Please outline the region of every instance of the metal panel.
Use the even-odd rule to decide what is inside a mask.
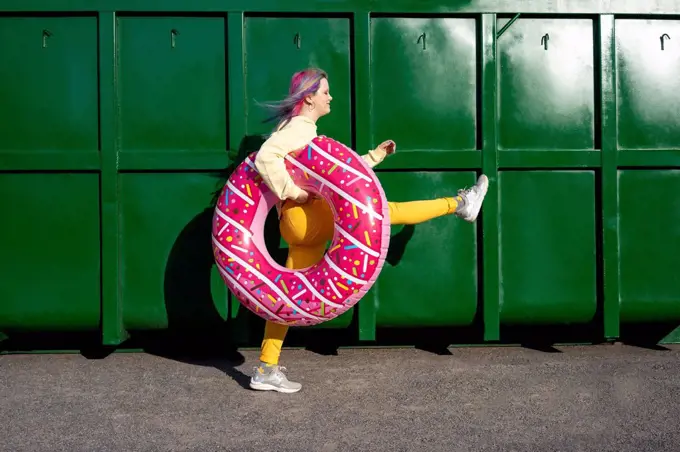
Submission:
[[[95,330],[99,327],[100,311],[100,269],[98,175],[93,174],[28,173],[0,173],[0,207],[4,221],[0,222],[0,247],[2,254],[0,269],[3,275],[0,284],[0,329],[38,332],[60,330],[64,331]]]
[[[377,300],[377,326],[437,326],[470,325],[477,312],[477,252],[476,227],[453,216],[446,216],[413,226],[394,226],[387,261],[377,282],[377,290],[373,295]],[[455,195],[457,188],[474,184],[475,174],[471,172],[391,172],[381,174],[380,179],[390,201],[415,201]],[[370,303],[371,295],[367,295],[365,302]]]
[[[499,70],[499,146],[506,149],[594,149],[595,96],[594,87],[595,79],[594,60],[593,23],[592,19],[539,19],[521,17],[507,29],[498,42]],[[499,29],[505,23],[499,20]]]
[[[268,116],[267,110],[258,106],[258,102],[279,101],[287,95],[292,74],[307,67],[318,67],[327,71],[329,76],[330,93],[333,98],[331,105],[332,111],[328,118],[322,118],[319,122],[319,134],[325,134],[350,146],[352,144],[350,66],[350,20],[342,18],[294,18],[247,17],[245,23],[245,58],[247,113],[247,134],[253,135],[270,133],[275,124],[261,124]]]
[[[453,149],[470,150],[477,149],[476,135],[477,131],[477,51],[476,22],[474,18],[374,18],[372,22],[371,49],[371,91],[373,127],[373,142],[377,144],[388,138],[397,141],[401,156],[402,151],[429,149]]]
[[[226,289],[215,269],[210,241],[212,218],[212,194],[217,191],[219,179],[210,174],[174,173],[149,174],[133,173],[120,175],[121,225],[121,278],[124,325],[128,329],[186,328],[208,328],[220,325],[227,317]]]
[[[224,156],[227,140],[225,19],[216,17],[122,17],[118,19],[118,83],[121,159],[123,168],[158,168],[165,159],[177,159],[183,150],[190,155],[179,161],[173,167],[184,168],[207,151],[214,151]]]
[[[96,154],[98,147],[98,73],[97,50],[97,22],[95,17],[0,17],[0,134],[0,151],[24,151],[24,153],[54,151],[78,151],[80,156],[85,152]]]
[[[680,147],[680,79],[680,45],[677,41],[680,37],[680,21],[639,19],[617,19],[615,25],[616,29],[617,87],[619,146],[626,149],[647,149]]]
[[[596,233],[595,212],[595,179],[593,171],[502,171],[499,176],[501,241],[501,324],[587,323],[593,319],[597,306]]]
[[[678,250],[680,239],[680,170],[624,170],[619,172],[620,193],[619,197],[620,219],[620,251],[621,321],[626,322],[655,322],[680,320],[680,286],[679,282],[680,254]]]

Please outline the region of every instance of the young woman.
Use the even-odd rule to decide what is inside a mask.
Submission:
[[[255,165],[265,183],[281,201],[278,206],[281,236],[289,245],[286,267],[292,269],[304,268],[314,264],[323,258],[327,242],[332,240],[334,232],[334,219],[329,205],[323,200],[311,195],[295,185],[285,167],[284,158],[287,154],[305,146],[317,136],[316,120],[330,113],[331,97],[327,75],[324,71],[312,68],[293,74],[288,96],[280,102],[271,106],[275,113],[272,119],[278,122],[276,129],[262,146],[256,156]],[[469,222],[475,222],[488,188],[488,179],[483,174],[472,188],[459,191],[457,196],[430,200],[399,203],[389,203],[390,224],[417,224],[444,215],[453,214]],[[278,364],[282,346],[288,327],[267,321],[261,347],[260,364],[255,368],[249,387],[258,390],[273,390],[285,393],[293,393],[301,390],[301,384],[289,381]],[[371,169],[395,151],[395,143],[389,139],[362,156]]]

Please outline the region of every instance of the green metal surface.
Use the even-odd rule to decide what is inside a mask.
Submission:
[[[371,83],[372,141],[377,144],[388,137],[397,142],[400,153],[412,153],[422,149],[461,150],[477,150],[476,136],[477,128],[477,55],[476,20],[472,18],[445,18],[439,19],[378,17],[371,21]]]
[[[677,247],[680,242],[680,200],[680,170],[623,170],[619,172],[620,186],[620,236],[621,256],[620,260],[621,318],[622,322],[652,322],[680,320],[680,289],[679,280],[680,254]],[[645,206],[644,211],[639,210],[641,203]]]
[[[413,226],[394,226],[387,261],[376,284],[377,312],[377,326],[382,327],[407,326],[411,327],[432,326],[471,325],[478,309],[477,284],[477,244],[475,227],[468,223],[458,221],[453,217],[441,217],[426,223]],[[381,174],[380,179],[389,200],[402,202],[437,197],[451,196],[458,187],[474,185],[476,174],[469,172],[391,172]],[[437,258],[434,262],[432,250],[436,250]]]
[[[499,75],[499,146],[503,149],[594,149],[594,80],[593,21],[589,19],[538,19],[522,17],[513,24],[498,41]],[[499,26],[511,19],[499,20]]]
[[[0,331],[77,331],[98,329],[100,318],[100,274],[98,174],[22,173],[2,173],[0,177],[0,206],[4,221],[0,222],[0,248],[2,252],[0,266],[3,276],[0,285]]]
[[[595,179],[593,171],[502,171],[499,178],[500,210],[501,286],[500,314],[501,322],[515,324],[586,323],[593,319],[597,306],[595,203]]]
[[[56,151],[79,152],[72,157],[87,159],[98,150],[98,129],[97,24],[96,17],[0,17],[0,111],[0,137],[0,151],[12,151],[30,154],[37,151],[43,154]]]
[[[618,121],[619,132],[618,143],[622,149],[651,149],[680,147],[680,128],[678,128],[678,104],[680,100],[680,79],[674,75],[680,70],[680,46],[673,38],[680,36],[680,21],[619,18],[615,21],[616,37]]]
[[[230,297],[210,261],[209,220],[214,193],[234,166],[228,155],[253,151],[270,128],[256,102],[281,99],[293,72],[313,64],[329,71],[334,113],[319,122],[319,131],[365,152],[386,139],[395,139],[399,151],[376,168],[390,200],[405,201],[451,194],[484,172],[491,182],[480,223],[473,226],[448,217],[410,228],[394,227],[390,257],[376,285],[355,309],[317,329],[348,329],[361,341],[377,340],[376,328],[426,327],[480,328],[484,342],[505,341],[501,326],[595,325],[606,341],[648,334],[628,327],[652,323],[650,337],[677,342],[680,300],[672,264],[676,262],[680,126],[676,113],[680,0],[548,1],[334,0],[264,1],[102,0],[61,2],[5,0],[0,7],[0,183],[4,216],[2,247],[6,277],[0,286],[0,331],[12,338],[13,332],[100,330],[103,344],[116,345],[144,330],[228,330],[239,343],[259,344],[261,322]],[[274,227],[267,239],[282,257],[286,252]]]
[[[121,293],[125,328],[132,330],[170,328],[203,325],[207,328],[215,328],[227,319],[226,286],[221,282],[215,266],[209,238],[212,224],[212,193],[218,189],[219,178],[210,174],[192,173],[125,173],[120,176],[120,210],[121,224],[120,257]]]

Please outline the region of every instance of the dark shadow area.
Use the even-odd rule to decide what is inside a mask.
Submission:
[[[597,322],[585,324],[578,324],[530,325],[521,325],[501,326],[501,344],[520,344],[524,347],[536,350],[553,353],[558,351],[553,351],[553,345],[569,343],[574,344],[596,344],[604,342],[601,333],[601,329]]]
[[[652,350],[663,351],[672,351],[659,343],[665,339],[675,342],[680,342],[680,323],[675,322],[673,323],[651,323],[629,324],[625,323],[621,325],[619,341],[626,345]]]
[[[415,225],[405,225],[399,232],[391,237],[388,251],[386,257],[386,262],[394,267],[399,264],[406,250],[408,244],[414,235],[415,229]]]

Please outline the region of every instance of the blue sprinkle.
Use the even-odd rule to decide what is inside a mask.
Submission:
[[[358,247],[355,245],[349,245],[344,247],[345,250],[348,250],[353,249]]]
[[[297,303],[299,305],[301,305],[301,300],[298,300]]]
[[[310,144],[308,147],[308,159],[311,160],[312,160],[312,155],[311,153],[312,149]]]
[[[250,254],[250,256],[253,256],[254,253],[251,251]]]
[[[282,274],[279,274],[275,279],[275,283],[278,283],[279,279],[281,278]]]
[[[257,294],[260,295],[261,294],[261,290],[259,289],[257,289]]]
[[[364,272],[363,274],[362,272],[361,277],[364,278],[365,276]]]
[[[350,280],[348,280],[346,281],[348,285],[352,285],[352,281]]]
[[[346,163],[350,164],[348,163],[351,163],[352,159],[352,157],[349,157],[346,162]]]
[[[348,225],[348,228],[351,229],[352,229],[353,226],[352,225]]]
[[[321,289],[320,292],[322,294],[324,294],[324,289]]]
[[[293,315],[297,315],[297,311],[295,310],[293,310]]]
[[[297,289],[298,287],[298,289],[302,289],[302,285],[300,285],[302,284],[298,285]]]
[[[229,267],[225,267],[226,271],[233,275],[234,274],[234,270],[233,269]]]

